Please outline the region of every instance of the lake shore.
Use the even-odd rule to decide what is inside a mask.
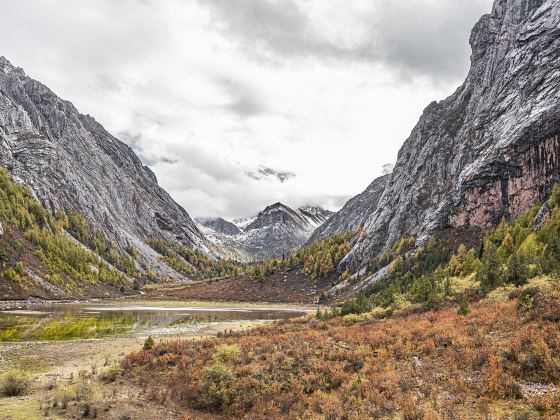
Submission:
[[[170,339],[189,340],[200,340],[214,337],[225,332],[234,333],[251,328],[273,320],[222,320],[170,326],[157,326],[133,335],[51,341],[36,341],[0,342],[0,370],[5,372],[11,369],[19,369],[32,377],[32,386],[26,395],[19,397],[0,398],[0,418],[12,420],[45,419],[45,409],[48,405],[47,401],[54,399],[58,388],[70,386],[80,377],[98,378],[101,372],[111,366],[119,366],[123,358],[132,352],[142,350],[146,336],[150,335],[158,342]],[[24,305],[9,306],[5,313],[27,315],[35,309],[39,311],[53,305],[68,305],[73,304],[90,305],[101,313],[104,309],[119,308],[126,311],[140,308],[163,312],[178,311],[188,308],[193,311],[257,311],[278,310],[289,312],[309,313],[317,309],[308,305],[226,302],[190,301],[149,299],[113,299],[109,300],[91,300],[83,302],[69,301],[60,302],[44,301],[39,303],[34,301]],[[106,394],[109,388],[97,379],[92,379],[97,395]],[[70,411],[64,413],[51,409],[48,413],[49,419],[68,418]],[[156,413],[160,418],[175,418],[172,412]],[[113,393],[117,388],[124,393],[127,387],[113,385]],[[134,398],[142,400],[142,396],[138,395]]]
[[[110,366],[119,365],[122,359],[128,354],[142,349],[144,341],[142,337],[119,337],[113,338],[53,341],[0,343],[0,370],[20,369],[32,377],[31,389],[26,395],[19,397],[0,398],[0,419],[21,420],[44,419],[45,415],[41,405],[59,385],[66,385],[85,372],[95,375]],[[266,321],[228,321],[230,322],[210,323],[191,333],[161,335],[155,341],[170,339],[197,340],[211,338],[226,330],[235,332],[245,330],[260,324]],[[51,411],[48,418],[55,419],[68,417]],[[168,412],[163,418],[172,418]],[[103,385],[98,387],[103,391]]]

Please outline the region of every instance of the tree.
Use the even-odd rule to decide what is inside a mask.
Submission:
[[[560,187],[558,184],[554,184],[552,191],[551,196],[548,201],[548,205],[550,209],[553,209],[558,207],[560,203]]]
[[[148,350],[152,349],[154,345],[154,341],[152,337],[150,336],[149,336],[145,339],[143,347],[145,349],[143,350]]]
[[[464,316],[470,313],[470,307],[468,301],[465,299],[463,299],[460,304],[457,311],[457,314]]]
[[[508,276],[507,281],[517,286],[525,284],[527,280],[528,276],[528,271],[527,267],[519,256],[515,251],[508,259]]]
[[[482,267],[478,275],[479,280],[484,291],[489,291],[494,289],[502,284],[502,281],[500,273],[500,262],[496,254],[496,246],[491,242],[486,245],[482,262]]]

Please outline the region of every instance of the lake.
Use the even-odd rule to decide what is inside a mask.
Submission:
[[[223,324],[225,330],[230,321],[268,321],[286,319],[302,316],[307,313],[305,309],[272,307],[243,307],[223,305],[224,306],[189,306],[144,305],[112,303],[71,303],[73,304],[27,305],[23,308],[15,308],[0,310],[0,342],[27,341],[42,341],[101,338],[115,336],[134,336],[138,337],[192,334],[211,324]]]

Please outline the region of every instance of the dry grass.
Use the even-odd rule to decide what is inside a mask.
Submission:
[[[517,300],[483,302],[471,305],[471,312],[463,317],[454,308],[381,320],[374,319],[352,323],[340,319],[324,322],[309,318],[257,328],[246,333],[198,342],[174,341],[156,344],[153,349],[130,354],[123,363],[125,377],[141,386],[152,400],[161,403],[170,402],[206,413],[215,413],[230,418],[315,418],[340,419],[398,417],[407,419],[436,418],[532,418],[539,415],[556,419],[560,413],[560,330],[557,317],[560,300],[546,298],[547,302],[533,305],[531,309],[518,307]],[[223,358],[224,348],[235,352],[236,357]]]

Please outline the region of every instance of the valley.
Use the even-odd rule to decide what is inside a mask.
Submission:
[[[301,117],[283,102],[270,107],[259,104],[274,83],[257,90],[205,71],[195,91],[205,93],[203,113],[191,115],[172,106],[133,114],[138,127],[156,137],[145,138],[130,131],[118,132],[127,144],[2,56],[0,61],[0,418],[9,420],[86,418],[109,419],[405,419],[557,419],[560,412],[560,0],[493,0],[490,10],[478,20],[470,34],[470,66],[461,85],[445,99],[429,103],[400,149],[395,164],[384,165],[381,177],[372,173],[362,193],[348,186],[355,162],[342,161],[315,174],[333,140],[321,138],[328,118],[316,115],[303,123],[315,142],[298,150],[300,133],[283,128]],[[302,165],[306,173],[237,159],[263,159],[274,148],[278,133],[286,137],[285,164]],[[194,121],[210,112],[216,120],[233,111],[223,132]],[[220,153],[190,141],[206,130],[220,140]],[[140,83],[128,69],[125,86],[107,93],[107,103]],[[253,136],[258,130],[266,112],[267,146],[256,152]],[[343,132],[335,121],[338,147],[366,126]],[[351,153],[374,157],[381,140],[371,146],[365,144]],[[306,44],[346,57],[348,51],[308,40]],[[198,88],[208,77],[220,86],[215,92]],[[346,89],[337,113],[358,93]],[[320,94],[311,107],[320,111],[327,101]],[[369,121],[383,117],[368,109],[361,117]],[[154,101],[173,95],[170,88],[153,95]],[[181,134],[167,143],[170,126]],[[173,197],[157,181],[161,173]],[[311,191],[321,182],[329,191]],[[214,53],[224,47],[213,38]],[[183,120],[194,126],[184,131]],[[231,139],[243,137],[242,146]]]

